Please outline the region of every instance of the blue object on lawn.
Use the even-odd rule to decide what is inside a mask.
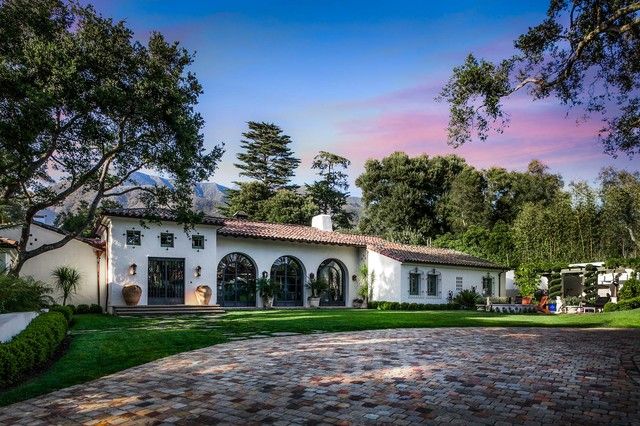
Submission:
[[[556,310],[556,304],[554,303],[550,303],[552,304],[548,304],[549,311],[551,312],[555,312]]]

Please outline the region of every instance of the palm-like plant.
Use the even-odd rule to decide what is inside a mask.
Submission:
[[[81,279],[81,275],[75,268],[67,266],[62,266],[55,269],[52,274],[55,279],[55,286],[63,294],[63,301],[62,306],[66,305],[66,301],[71,295],[76,293]]]

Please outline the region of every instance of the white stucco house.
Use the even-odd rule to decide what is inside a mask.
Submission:
[[[101,260],[100,303],[107,308],[124,305],[121,288],[128,284],[137,284],[143,289],[140,305],[193,305],[199,303],[194,292],[199,285],[208,285],[214,290],[211,303],[227,307],[260,307],[262,302],[256,293],[256,279],[261,276],[270,277],[280,283],[282,290],[275,300],[274,306],[306,306],[309,292],[305,285],[310,275],[323,276],[330,284],[330,290],[320,299],[323,306],[351,306],[358,287],[357,276],[360,265],[364,262],[376,277],[371,294],[374,300],[420,303],[447,303],[448,299],[463,289],[474,289],[487,295],[505,296],[505,268],[458,251],[394,243],[375,237],[350,234],[333,231],[330,217],[326,215],[315,216],[311,226],[279,224],[253,221],[238,217],[230,218],[206,216],[189,233],[167,211],[149,211],[142,209],[111,209],[104,212],[100,223],[104,256]],[[43,256],[61,262],[60,255],[54,251]],[[92,303],[97,303],[96,280],[91,285],[95,294]],[[95,255],[90,265],[97,266]]]

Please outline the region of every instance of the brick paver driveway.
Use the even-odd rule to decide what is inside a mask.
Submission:
[[[640,424],[640,381],[637,364],[640,360],[640,330],[594,330],[521,328],[499,329],[409,329],[292,336],[234,342],[172,356],[91,382],[0,409],[0,423],[154,423],[212,424],[219,423],[390,423],[447,422],[496,424],[525,422],[567,424]]]

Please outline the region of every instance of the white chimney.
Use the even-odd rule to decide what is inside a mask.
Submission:
[[[332,224],[332,220],[330,215],[326,214],[321,214],[313,217],[312,220],[311,226],[317,229],[324,231],[333,231]]]

